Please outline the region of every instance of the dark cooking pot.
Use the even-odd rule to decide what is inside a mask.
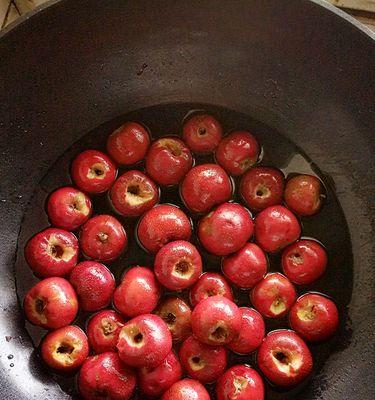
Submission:
[[[51,378],[35,355],[16,296],[14,270],[18,234],[25,209],[39,181],[56,159],[84,134],[103,123],[132,110],[162,103],[191,102],[210,103],[247,114],[281,132],[303,149],[312,160],[332,178],[350,230],[353,258],[353,286],[347,320],[339,337],[342,342],[303,392],[289,396],[300,399],[359,400],[375,398],[373,371],[374,349],[374,307],[375,255],[373,238],[374,176],[374,63],[375,57],[374,36],[345,14],[321,1],[293,0],[286,2],[277,0],[135,1],[62,0],[50,2],[37,13],[22,18],[15,27],[0,34],[0,183],[1,237],[0,266],[1,270],[0,323],[0,390],[2,399],[70,399]]]

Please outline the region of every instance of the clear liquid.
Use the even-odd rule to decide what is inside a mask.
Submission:
[[[135,111],[102,125],[84,136],[54,163],[37,188],[24,216],[20,233],[16,269],[17,292],[21,303],[27,290],[37,281],[24,260],[23,249],[28,239],[37,232],[49,226],[44,207],[47,195],[58,187],[71,184],[69,170],[72,159],[81,151],[92,148],[105,151],[106,138],[113,130],[126,121],[135,121],[144,124],[150,131],[153,139],[166,135],[180,134],[183,120],[195,110],[204,110],[216,116],[226,132],[236,129],[247,129],[255,135],[262,146],[263,153],[260,165],[279,167],[286,175],[298,173],[314,174],[320,178],[326,189],[326,201],[320,213],[315,216],[301,219],[303,236],[313,237],[323,243],[328,252],[329,261],[326,274],[316,282],[306,287],[297,286],[299,295],[307,291],[322,292],[334,299],[339,308],[341,319],[340,331],[326,343],[309,345],[314,357],[314,374],[306,381],[294,388],[288,390],[276,388],[266,382],[266,398],[270,400],[280,400],[303,398],[303,392],[313,375],[319,373],[330,354],[345,348],[350,342],[351,331],[348,327],[347,307],[350,301],[352,290],[352,256],[350,239],[344,215],[335,195],[332,180],[323,173],[307,158],[305,154],[284,136],[270,127],[253,119],[249,116],[220,107],[195,104],[171,104],[152,107]],[[129,237],[128,249],[121,257],[108,265],[119,282],[124,271],[134,264],[152,267],[154,258],[140,248],[135,237],[135,229],[138,219],[129,219],[117,216],[124,225]],[[62,376],[51,371],[51,375],[72,398],[78,398],[76,387],[75,376]],[[180,198],[178,187],[162,189],[160,202],[175,204],[188,213]],[[113,213],[106,194],[92,197],[95,214]],[[200,248],[206,271],[220,271],[220,258],[208,254]],[[241,363],[249,364],[257,369],[255,352],[244,357],[230,353],[229,365]],[[26,327],[36,348],[46,331],[26,322]],[[238,306],[251,306],[247,291],[232,287]],[[266,320],[267,331],[288,327],[287,318],[275,320]],[[281,271],[280,262],[280,255],[271,255],[269,259],[269,271]],[[85,328],[87,319],[91,314],[80,312],[74,323]],[[213,156],[195,157],[195,164],[214,162]],[[239,178],[234,179],[234,200],[241,203],[238,188]],[[214,385],[209,385],[208,388],[214,400]],[[187,291],[178,295],[188,301]],[[137,393],[132,399],[143,399],[142,395]],[[192,216],[194,228],[199,218]],[[143,171],[144,165],[141,163],[135,167]],[[121,168],[119,175],[125,170]]]

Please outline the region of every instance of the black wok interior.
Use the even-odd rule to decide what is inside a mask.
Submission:
[[[338,270],[336,278],[341,279],[341,269],[352,264],[353,292],[345,301],[345,325],[341,329],[333,352],[317,375],[299,392],[287,397],[302,399],[372,399],[375,395],[373,373],[374,345],[372,340],[374,327],[374,245],[373,241],[374,181],[374,40],[352,22],[318,1],[291,0],[286,4],[277,0],[225,1],[126,1],[62,0],[54,2],[13,29],[0,34],[0,183],[1,237],[0,266],[1,270],[0,323],[0,391],[3,399],[67,399],[72,397],[60,388],[40,362],[27,332],[16,294],[14,269],[19,231],[28,203],[51,167],[80,138],[108,121],[120,121],[126,113],[160,104],[205,103],[240,112],[284,135],[306,153],[322,170],[328,186],[333,188],[342,207],[349,229],[352,249],[348,244],[344,264],[330,266]],[[332,242],[349,240],[344,222]],[[342,280],[342,296],[350,292],[351,279]]]

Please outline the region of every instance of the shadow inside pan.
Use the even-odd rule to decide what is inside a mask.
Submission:
[[[260,164],[279,167],[287,176],[295,173],[307,173],[317,175],[325,185],[327,198],[321,212],[315,216],[301,219],[303,236],[316,238],[323,243],[328,252],[329,262],[326,274],[318,281],[307,287],[297,287],[299,295],[307,291],[315,291],[324,293],[333,298],[339,308],[341,324],[338,334],[328,342],[309,346],[314,356],[314,374],[319,373],[331,354],[345,347],[350,342],[350,332],[347,328],[347,307],[351,299],[352,287],[352,256],[350,239],[344,215],[335,195],[330,179],[311,162],[306,155],[283,135],[270,127],[243,114],[216,106],[197,104],[166,104],[135,111],[104,124],[83,136],[81,140],[65,152],[52,166],[37,188],[25,214],[20,233],[16,267],[17,292],[21,302],[27,290],[37,281],[24,260],[23,249],[27,241],[31,236],[49,225],[44,206],[48,194],[58,187],[71,184],[69,170],[71,161],[80,151],[90,148],[104,150],[107,136],[124,121],[136,121],[145,125],[150,131],[153,139],[162,136],[180,133],[183,119],[192,111],[204,110],[215,115],[222,124],[225,132],[237,129],[247,129],[255,135],[263,148],[263,155]],[[108,265],[119,282],[124,270],[135,264],[153,267],[153,257],[145,253],[138,245],[135,239],[134,232],[137,220],[118,217],[127,230],[129,238],[128,250],[117,260]],[[309,380],[292,389],[281,391],[267,383],[267,399],[274,400],[300,398]],[[74,376],[62,376],[51,372],[51,373],[64,390],[78,399]],[[93,197],[94,214],[113,213],[106,194]],[[185,209],[179,197],[178,188],[162,189],[161,202],[173,203]],[[247,356],[230,355],[230,364],[245,363],[257,368],[255,353]],[[205,270],[220,270],[220,259],[209,255],[202,250]],[[38,347],[45,331],[26,322],[26,327],[36,347]],[[232,288],[239,306],[251,306],[247,291]],[[288,327],[287,318],[279,320],[266,320],[267,331]],[[270,257],[269,271],[280,271],[280,255]],[[89,314],[81,312],[74,323],[84,328]],[[195,163],[213,162],[213,156],[195,157]],[[238,192],[238,180],[235,179],[235,200],[241,202]],[[139,164],[135,167],[142,170],[145,165]],[[133,399],[141,399],[143,395],[135,395]],[[187,300],[187,293],[178,294]],[[214,398],[213,387],[209,387],[210,392]],[[197,218],[193,218],[193,223],[196,227]]]

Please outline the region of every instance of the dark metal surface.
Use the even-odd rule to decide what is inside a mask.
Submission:
[[[291,0],[286,3],[278,0],[226,1],[127,1],[61,0],[1,35],[0,46],[0,216],[1,220],[0,281],[0,392],[3,399],[61,399],[68,398],[50,378],[36,359],[26,331],[15,293],[14,260],[19,229],[24,210],[37,184],[55,159],[84,134],[103,123],[132,110],[156,104],[192,101],[215,104],[246,113],[284,133],[334,179],[338,196],[350,228],[354,260],[354,287],[349,312],[353,332],[351,342],[329,359],[321,374],[310,384],[305,399],[371,399],[375,397],[373,374],[375,314],[373,305],[375,251],[373,242],[374,224],[374,131],[375,78],[373,65],[375,57],[374,41],[363,31],[330,9],[311,1]],[[148,66],[139,74],[144,62]]]

